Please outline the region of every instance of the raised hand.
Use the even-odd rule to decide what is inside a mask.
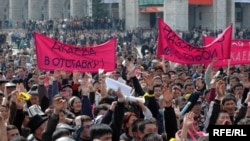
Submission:
[[[53,104],[54,110],[54,114],[59,115],[59,114],[63,109],[66,102],[66,100],[64,98],[60,97],[56,97],[55,99],[54,97]]]
[[[39,85],[43,85],[45,81],[45,75],[39,75],[38,78],[38,83]]]
[[[112,111],[114,111],[117,104],[117,101],[116,101],[112,102],[112,103],[109,109]]]
[[[179,118],[181,115],[181,113],[179,105],[174,105],[174,111],[177,118]]]
[[[173,95],[173,94],[170,90],[169,86],[165,86],[164,88],[163,86],[162,94],[163,92],[163,96],[166,106],[168,107],[172,105]]]
[[[117,92],[116,90],[115,93],[118,98],[118,100],[123,100],[121,101],[125,100],[125,98],[121,91],[121,88],[118,88]]]
[[[53,74],[53,76],[55,80],[59,80],[60,76],[60,70],[58,69],[56,69]]]
[[[144,81],[146,82],[147,86],[151,87],[152,90],[152,88],[154,83],[153,76],[152,74],[146,74],[146,72],[143,76]]]
[[[23,83],[20,83],[19,85],[19,89],[20,91],[18,92],[27,92],[27,91],[24,86]]]
[[[94,90],[93,83],[92,85],[91,79],[88,78],[90,77],[85,77],[82,81],[80,87],[80,88],[82,91],[82,95],[88,96],[89,92]]]
[[[81,116],[77,116],[75,119],[75,124],[81,126],[82,126]]]
[[[64,79],[68,78],[67,77],[67,72],[63,69],[61,69],[60,72],[61,77]]]
[[[189,127],[194,123],[194,113],[193,112],[189,112],[185,114],[183,124],[184,126]]]
[[[74,83],[78,83],[78,81],[80,77],[80,73],[76,70],[74,71],[73,72],[73,79]]]
[[[92,74],[88,72],[85,72],[84,77],[84,79],[92,79]]]

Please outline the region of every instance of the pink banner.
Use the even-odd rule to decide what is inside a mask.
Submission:
[[[98,72],[98,69],[102,68],[105,71],[115,71],[115,61],[116,43],[116,39],[114,38],[102,44],[96,46],[88,47],[78,47],[71,45],[65,44],[53,39],[49,38],[44,35],[38,33],[34,33],[35,42],[36,50],[37,61],[39,69],[48,70],[63,69],[66,71],[71,72],[76,70],[80,72]]]
[[[250,62],[250,40],[245,40],[236,39],[232,40],[231,56],[230,60],[230,64],[231,66],[234,65],[245,64],[249,64]],[[219,67],[228,66],[228,59],[222,59],[224,60],[219,60],[212,66],[215,67]],[[206,36],[208,37],[203,37],[204,46],[212,42],[215,38],[210,36]]]
[[[231,46],[234,47],[250,47],[250,40],[237,39],[233,39],[232,42]],[[203,41],[204,45],[207,45],[211,43],[215,40],[215,38],[210,36],[203,36]]]
[[[224,32],[210,44],[206,46],[200,47],[196,47],[188,43],[180,38],[168,25],[164,23],[162,19],[158,18],[158,29],[159,27],[158,34],[158,39],[157,56],[159,57],[163,55],[164,55],[165,59],[168,60],[179,63],[186,64],[205,64],[211,62],[213,58],[217,57],[219,59],[226,59],[230,58],[231,45],[232,31],[232,24],[224,30]]]

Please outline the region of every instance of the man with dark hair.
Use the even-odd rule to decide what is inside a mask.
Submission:
[[[243,84],[239,83],[237,83],[237,85],[236,83],[232,89],[233,93],[236,98],[236,102],[238,102],[236,104],[237,108],[241,108],[240,107],[242,103],[243,94],[244,88]]]
[[[91,141],[90,138],[90,129],[92,126],[93,125],[91,117],[90,117],[86,115],[79,115],[81,116],[77,116],[75,120],[76,126],[77,130],[76,128],[76,133],[77,133],[75,137],[77,139],[80,141]]]
[[[226,90],[230,93],[233,93],[233,88],[236,84],[240,83],[240,79],[239,78],[235,76],[231,76],[229,79],[229,83],[228,81],[230,88]]]
[[[146,135],[145,135],[143,139],[141,140],[144,141],[163,141],[163,139],[161,135],[155,133],[151,133]]]
[[[90,136],[91,140],[95,140],[98,139],[96,140],[107,141],[112,141],[112,130],[108,125],[104,124],[97,124],[93,125],[90,129]]]
[[[20,136],[20,134],[18,128],[14,125],[7,125],[6,129],[7,131],[7,137],[8,141],[10,141],[15,137]]]
[[[65,129],[58,129],[53,133],[52,137],[52,141],[54,141],[62,137],[71,137],[71,132],[69,130]]]
[[[27,139],[25,137],[21,136],[17,136],[15,137],[10,141],[27,141]]]
[[[109,108],[109,104],[101,104],[97,106],[96,106],[94,110],[94,115],[95,119],[94,117],[94,123],[96,124],[100,123],[103,117],[103,115],[107,112]]]
[[[140,119],[135,120],[132,125],[132,131],[133,137],[133,141],[139,141],[140,139],[138,127],[141,121],[142,123],[143,119],[139,118]]]
[[[140,140],[141,138],[142,140],[144,136],[148,134],[153,133],[157,134],[158,133],[158,129],[157,122],[154,118],[150,119],[147,119],[139,123],[138,127],[139,133]]]

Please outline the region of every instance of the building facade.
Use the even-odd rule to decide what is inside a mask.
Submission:
[[[174,29],[187,30],[199,27],[204,29],[217,30],[225,29],[230,23],[234,24],[236,28],[248,28],[250,24],[248,18],[250,15],[250,0],[122,0],[119,4],[120,13],[119,14],[120,18],[126,18],[126,28],[145,27],[155,27],[156,23],[157,17],[160,17]]]
[[[117,10],[111,15],[117,15],[117,18],[125,19],[125,25],[126,29],[132,29],[138,27],[157,27],[157,17],[163,18],[165,22],[169,24],[173,29],[186,30],[199,27],[205,29],[209,29],[218,30],[223,29],[232,23],[238,28],[248,28],[250,23],[248,19],[250,15],[250,0],[104,0],[104,2],[117,3]],[[30,19],[35,20],[52,19],[63,18],[92,16],[92,0],[0,0],[0,21],[10,20],[14,23],[18,21]]]
[[[0,0],[0,18],[2,21],[5,20],[10,20],[14,22],[22,20],[32,19],[33,20],[53,19],[58,18],[62,18],[79,17],[79,18],[92,15],[92,12],[90,12],[89,7],[91,10],[92,6],[92,1],[90,0]]]

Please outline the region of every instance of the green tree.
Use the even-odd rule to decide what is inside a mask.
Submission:
[[[102,0],[94,0],[92,1],[93,7],[92,5],[93,13],[93,17],[98,17],[96,18],[104,17],[108,17],[109,13],[108,9],[109,11],[108,4],[102,3]]]

